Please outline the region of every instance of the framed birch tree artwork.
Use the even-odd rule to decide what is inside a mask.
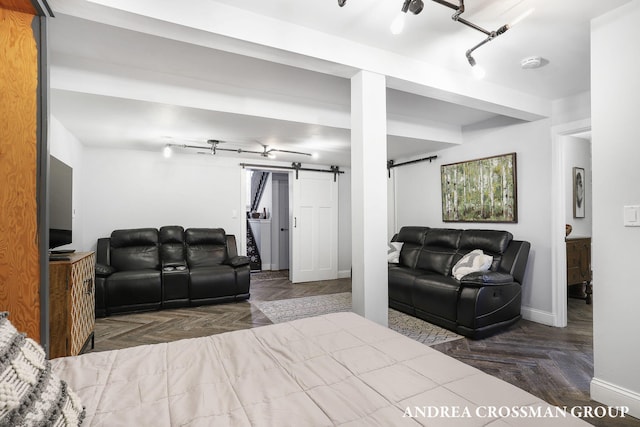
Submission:
[[[516,152],[502,155],[444,165],[441,166],[442,204],[442,216],[444,222],[478,222],[517,223],[517,181]]]

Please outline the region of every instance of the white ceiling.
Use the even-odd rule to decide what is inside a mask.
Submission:
[[[532,8],[534,13],[490,44],[477,50],[475,56],[488,72],[486,79],[501,85],[553,99],[561,98],[589,89],[589,48],[590,20],[629,1],[606,0],[466,0],[465,5],[466,11],[462,17],[490,31],[495,30]],[[402,0],[349,0],[341,10],[335,0],[309,1],[279,0],[216,0],[218,2],[307,27],[424,61],[436,63],[448,69],[468,73],[470,68],[464,54],[469,49],[484,39],[484,35],[452,20],[453,10],[428,0],[424,0],[424,9],[419,15],[407,16],[405,30],[399,37],[390,34],[389,25],[402,6]],[[539,54],[550,61],[548,67],[535,71],[521,71],[520,59]],[[458,0],[448,0],[455,5]]]
[[[388,158],[406,158],[463,143],[463,127],[493,118],[498,114],[491,97],[506,88],[524,100],[535,99],[541,103],[589,91],[589,20],[630,0],[564,0],[489,0],[467,1],[465,18],[489,30],[494,30],[533,6],[536,10],[525,21],[476,51],[474,58],[487,69],[486,81],[473,83],[464,52],[482,40],[484,35],[451,20],[452,10],[427,0],[422,14],[408,16],[404,34],[392,36],[387,28],[403,1],[348,0],[342,9],[336,1],[254,0],[189,0],[180,3],[185,9],[180,25],[126,10],[132,4],[123,0],[49,0],[56,16],[49,24],[51,71],[51,111],[54,116],[85,145],[158,150],[168,143],[205,145],[207,139],[228,140],[227,147],[261,150],[261,145],[320,154],[315,163],[348,166],[350,139],[350,77],[356,70],[348,62],[313,55],[328,47],[321,44],[291,51],[275,46],[260,45],[256,22],[271,32],[264,37],[283,46],[294,46],[296,27],[314,30],[310,43],[326,41],[396,54],[398,69],[405,64],[434,64],[452,74],[441,80],[480,93],[484,102],[448,102],[447,96],[424,96],[434,91],[413,82],[391,85],[387,90],[388,132]],[[201,3],[226,13],[226,23],[237,31],[231,35],[222,28],[194,29],[205,11],[194,7]],[[533,55],[544,56],[550,64],[537,70],[520,70],[520,59]],[[301,161],[300,156],[278,156],[281,161]],[[168,2],[152,2],[156,12]],[[194,21],[194,28],[184,23]],[[249,35],[243,40],[242,31]]]

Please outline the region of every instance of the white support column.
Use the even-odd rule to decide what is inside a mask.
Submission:
[[[352,206],[352,287],[353,311],[384,326],[388,326],[388,283],[387,260],[387,170],[386,87],[385,76],[366,71],[361,71],[351,79],[351,166]]]

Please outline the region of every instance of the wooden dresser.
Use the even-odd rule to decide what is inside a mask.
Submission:
[[[89,343],[93,346],[95,319],[95,252],[79,252],[66,255],[67,260],[51,260],[49,265],[50,273],[49,311],[50,315],[50,358],[78,355],[84,350]]]
[[[581,284],[585,285],[585,297],[587,304],[591,304],[592,300],[592,281],[591,258],[591,238],[566,238],[566,245],[567,271],[567,285],[569,286]]]

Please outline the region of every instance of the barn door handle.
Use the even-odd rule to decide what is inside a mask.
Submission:
[[[294,228],[297,228],[297,217],[294,217]]]

